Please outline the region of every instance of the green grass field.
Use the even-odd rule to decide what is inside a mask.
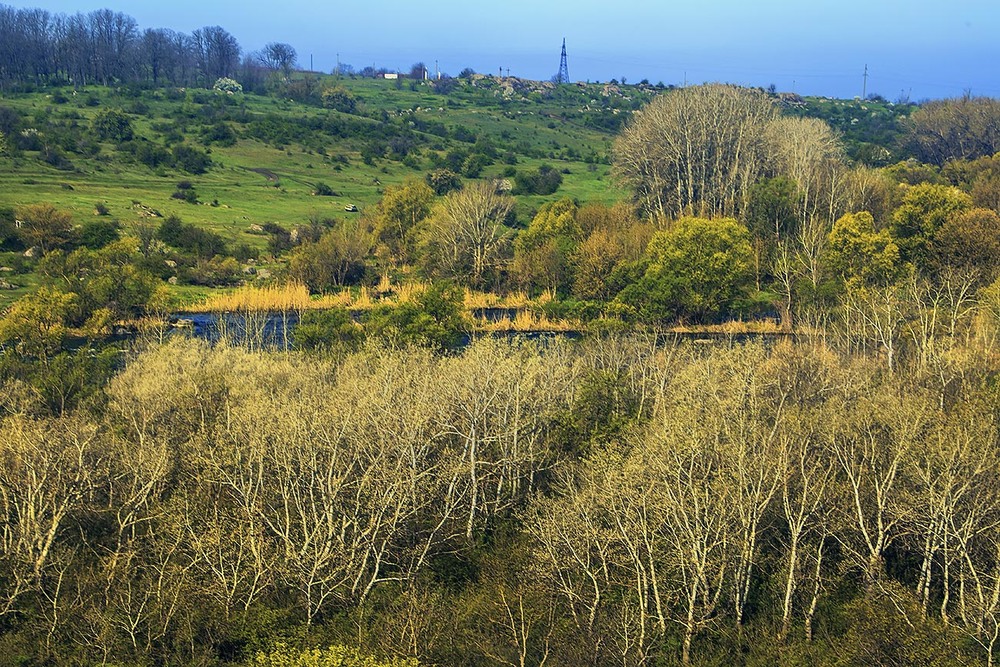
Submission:
[[[105,88],[59,89],[0,97],[0,106],[20,113],[20,132],[36,132],[41,145],[35,150],[0,151],[0,209],[45,202],[70,212],[77,226],[95,219],[98,204],[125,230],[173,216],[216,232],[233,244],[264,251],[267,237],[250,232],[252,226],[273,222],[288,228],[317,219],[337,220],[362,215],[378,203],[385,187],[423,176],[453,154],[474,151],[484,140],[499,156],[479,172],[479,178],[495,178],[548,165],[562,173],[564,182],[552,196],[524,195],[517,198],[518,223],[524,226],[543,203],[568,196],[581,202],[613,203],[627,196],[610,175],[609,156],[616,125],[655,92],[648,90],[608,96],[600,85],[553,88],[519,81],[522,90],[503,89],[503,81],[482,76],[475,81],[462,81],[447,95],[435,93],[433,83],[323,77],[316,87],[342,87],[356,102],[354,113],[348,114],[288,99],[247,94],[230,99],[207,90],[133,92]],[[92,129],[95,117],[109,109],[126,112],[136,138],[167,149],[180,142],[208,150],[213,164],[205,174],[190,174],[179,169],[147,166],[111,141],[100,141]],[[0,307],[35,286],[33,275],[16,275],[17,290],[0,291]],[[205,140],[205,132],[218,123],[225,123],[236,136],[231,146]],[[181,180],[191,183],[198,204],[171,198]],[[59,168],[45,161],[43,147],[55,146],[68,162]],[[315,196],[316,183],[328,185],[335,196]],[[393,141],[405,143],[406,157],[393,153]],[[369,160],[364,157],[373,144],[385,152]],[[325,131],[323,123],[348,131]],[[279,129],[260,137],[270,125]],[[347,205],[357,206],[358,212],[344,211]],[[603,129],[594,119],[614,126]]]

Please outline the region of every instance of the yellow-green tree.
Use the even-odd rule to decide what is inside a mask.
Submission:
[[[69,212],[57,209],[51,204],[44,203],[19,207],[16,211],[16,216],[20,223],[19,233],[23,243],[29,247],[38,246],[43,255],[67,241],[72,228],[72,217]]]
[[[434,193],[424,181],[412,179],[399,186],[388,186],[376,208],[376,231],[380,240],[386,245],[390,252],[397,260],[405,261],[410,258],[413,246],[412,230],[430,214]]]

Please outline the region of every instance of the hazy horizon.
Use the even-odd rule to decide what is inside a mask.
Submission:
[[[685,7],[656,6],[635,0],[621,0],[609,14],[606,4],[588,0],[534,4],[516,0],[495,8],[469,7],[453,0],[427,5],[368,2],[339,7],[318,7],[304,0],[286,0],[279,8],[255,2],[178,0],[168,5],[117,0],[85,4],[70,0],[0,2],[0,4],[69,14],[107,8],[133,15],[141,29],[163,27],[185,32],[209,25],[220,25],[235,36],[245,51],[254,51],[273,41],[290,43],[298,52],[300,68],[331,72],[338,60],[359,69],[368,65],[406,72],[415,61],[456,76],[466,66],[483,73],[505,73],[531,79],[548,79],[558,70],[561,41],[566,38],[570,79],[576,81],[641,80],[677,84],[719,81],[763,87],[773,84],[781,91],[841,97],[878,93],[889,99],[957,97],[968,91],[975,95],[1000,96],[1000,84],[991,70],[996,56],[992,29],[1000,25],[1000,5],[982,0],[946,3],[887,1],[878,4],[847,0],[837,3],[822,0],[796,7],[770,0],[750,6],[731,0],[718,0]],[[863,75],[867,64],[867,87]]]

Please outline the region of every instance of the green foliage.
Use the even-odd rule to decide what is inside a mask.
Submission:
[[[391,306],[385,305],[376,307],[365,319],[365,330],[371,336],[380,338],[396,346],[415,345],[429,347],[442,351],[455,350],[460,346],[471,328],[463,315],[464,291],[458,285],[438,281],[414,300]]]
[[[106,141],[112,141],[118,143],[130,141],[134,133],[131,121],[127,114],[119,110],[108,109],[100,111],[93,119],[93,130],[100,139]]]
[[[101,219],[92,221],[85,224],[81,229],[78,236],[79,242],[85,247],[91,250],[96,250],[106,246],[118,240],[120,236],[118,222],[114,220],[105,220]]]
[[[195,263],[183,272],[185,280],[193,284],[211,287],[235,285],[242,281],[243,275],[239,262],[233,257],[228,257],[220,255],[215,255],[210,258],[199,257]]]
[[[735,220],[727,218],[708,220],[700,218],[683,218],[674,222],[670,230],[655,234],[649,244],[644,261],[646,268],[641,279],[623,290],[618,299],[637,309],[643,318],[654,321],[670,320],[676,318],[700,322],[709,321],[738,307],[749,294],[752,286],[752,250],[748,228]]]
[[[870,213],[860,212],[853,214],[846,214],[836,221],[830,233],[827,260],[832,271],[845,283],[863,285],[883,285],[892,283],[901,277],[904,267],[899,248],[887,230],[876,231],[873,218]]]
[[[380,240],[386,244],[396,257],[408,258],[412,251],[413,240],[410,232],[429,215],[434,193],[426,183],[413,179],[399,186],[387,187],[376,209],[376,231]]]
[[[312,310],[304,312],[293,334],[296,346],[306,350],[356,349],[364,339],[364,331],[346,308],[334,308],[326,310]]]
[[[838,665],[908,665],[924,667],[957,667],[969,664],[970,656],[954,649],[960,641],[952,629],[923,616],[916,601],[909,592],[890,582],[891,592],[881,595],[865,595],[846,605],[840,612],[848,626],[847,632],[839,643],[840,657]]]
[[[543,205],[527,228],[519,234],[515,242],[514,271],[521,283],[528,288],[541,288],[551,292],[566,291],[572,280],[571,258],[583,233],[576,219],[577,207],[571,199],[564,199]]]
[[[192,204],[198,204],[198,196],[196,191],[192,184],[188,181],[182,181],[177,184],[177,189],[171,196],[171,198],[180,200]]]
[[[462,182],[460,176],[456,173],[448,169],[437,169],[427,173],[425,177],[425,182],[433,191],[435,195],[442,196],[447,194],[462,187]]]
[[[228,77],[222,77],[217,79],[213,85],[213,90],[231,95],[241,93],[243,92],[243,86],[237,81]]]
[[[5,207],[0,208],[0,249],[6,248],[12,245],[14,241],[18,240],[19,236],[15,221],[15,212],[13,208]]]
[[[146,139],[131,142],[129,147],[133,158],[139,163],[143,164],[152,169],[171,164],[173,160],[173,155],[165,148]]]
[[[215,144],[228,147],[236,145],[238,137],[232,127],[227,122],[219,121],[204,128],[201,133],[201,139],[204,144]]]
[[[179,144],[173,148],[172,153],[173,163],[177,168],[192,174],[203,174],[213,165],[211,160],[206,152],[195,147],[184,144]]]
[[[746,221],[754,236],[761,238],[775,238],[790,232],[796,220],[795,212],[796,204],[796,184],[792,179],[782,176],[760,180],[750,188],[750,199],[746,214]]]
[[[415,659],[392,658],[387,660],[380,660],[372,656],[363,654],[356,648],[341,646],[300,650],[281,645],[271,652],[258,654],[248,666],[259,667],[419,667],[420,663]]]
[[[98,349],[83,347],[74,352],[61,352],[44,363],[39,363],[19,374],[37,393],[40,405],[48,414],[63,415],[89,401],[96,400],[112,375],[120,368],[121,351],[111,346],[103,346]]]
[[[160,225],[157,231],[157,238],[173,247],[201,258],[210,258],[215,255],[226,253],[226,244],[223,238],[215,233],[192,224],[184,223],[176,216],[169,216]]]
[[[952,214],[936,232],[933,238],[932,247],[933,257],[931,263],[937,272],[943,272],[950,268],[975,274],[978,282],[989,283],[996,279],[1000,266],[1000,216],[993,209],[974,208],[960,213]]]
[[[554,193],[562,183],[563,179],[562,174],[551,166],[543,164],[536,170],[528,172],[519,171],[515,174],[513,194],[524,194],[549,195]]]
[[[352,114],[356,112],[357,108],[357,99],[348,91],[339,85],[331,88],[325,88],[321,95],[323,106],[343,113]]]
[[[57,287],[75,296],[73,309],[64,316],[65,320],[79,326],[91,320],[97,311],[105,308],[110,325],[120,318],[141,316],[150,309],[159,311],[163,297],[160,283],[147,271],[137,266],[138,244],[134,238],[127,238],[107,244],[99,249],[80,248],[68,254],[58,251],[49,254],[39,263],[38,272]]]
[[[78,295],[43,286],[36,291],[18,300],[4,315],[0,322],[0,346],[12,348],[18,355],[42,359],[51,357],[62,348],[68,333],[66,322],[77,305]]]
[[[892,220],[889,230],[898,246],[904,261],[909,261],[921,266],[925,265],[928,259],[931,242],[938,229],[952,216],[972,208],[972,200],[967,194],[953,187],[926,183],[914,186],[906,190],[902,203],[893,213]]]
[[[621,439],[640,418],[640,400],[623,372],[608,370],[593,370],[581,379],[572,404],[560,421],[559,427],[553,437],[558,448],[580,458],[584,458],[603,448],[620,443]]]
[[[313,191],[316,196],[335,196],[336,194],[334,190],[327,184],[323,182],[315,182]]]

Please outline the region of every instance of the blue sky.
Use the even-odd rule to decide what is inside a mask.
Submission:
[[[298,50],[300,64],[329,72],[338,58],[359,68],[368,65],[405,70],[418,60],[454,75],[467,66],[486,73],[510,70],[512,75],[545,80],[557,72],[562,39],[566,37],[570,77],[575,80],[606,81],[612,78],[679,84],[718,81],[764,86],[774,83],[780,90],[841,97],[861,95],[865,65],[869,71],[867,93],[877,92],[892,100],[905,95],[913,99],[959,96],[965,92],[1000,97],[1000,79],[995,70],[999,58],[1000,0],[803,0],[794,3],[769,0],[642,1],[638,0],[510,0],[494,3],[447,0],[419,3],[376,0],[332,3],[313,0],[175,0],[163,2],[109,0],[85,3],[81,0],[0,1],[4,4],[70,13],[106,7],[132,15],[142,27],[167,27],[187,32],[206,25],[220,25],[230,31],[245,49],[255,50],[270,41],[288,42]]]

